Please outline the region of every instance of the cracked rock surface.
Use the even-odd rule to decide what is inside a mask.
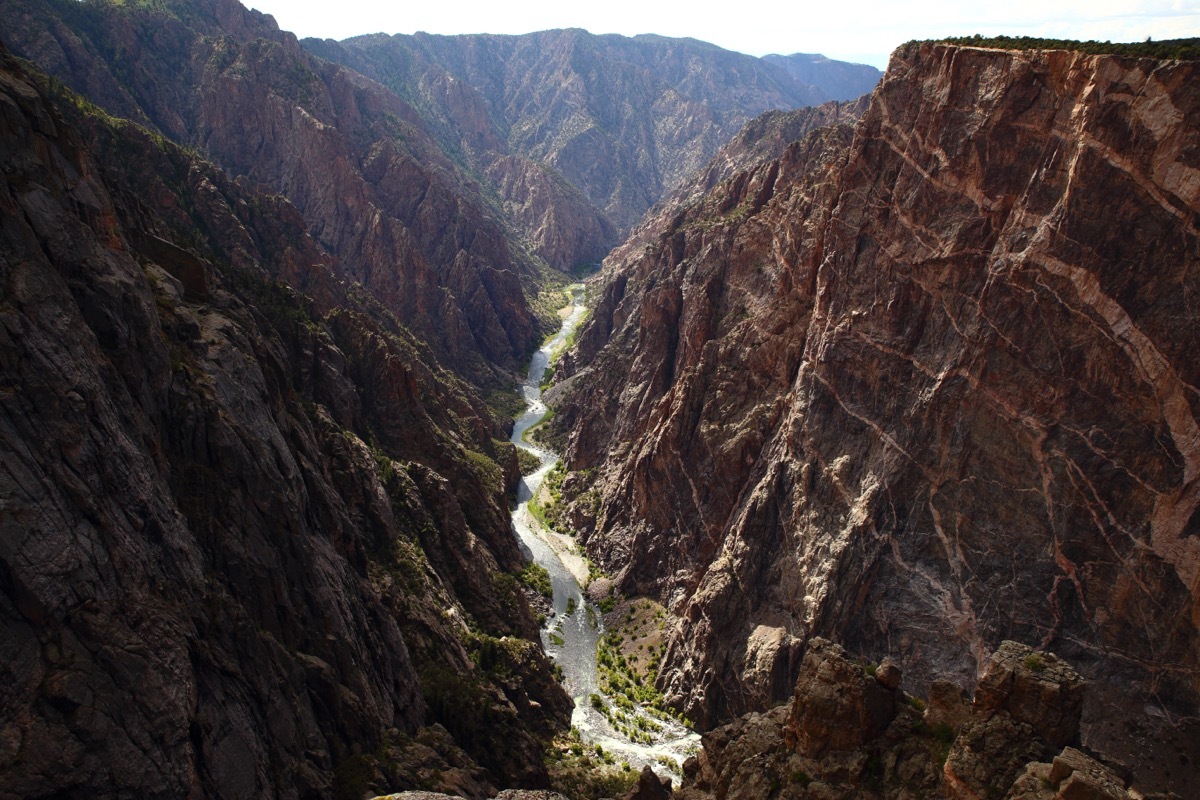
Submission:
[[[1195,62],[915,44],[900,48],[857,127],[826,127],[655,217],[610,257],[595,314],[558,371],[557,423],[569,434],[566,464],[591,476],[593,491],[574,516],[588,548],[627,593],[658,596],[671,610],[660,686],[689,717],[708,727],[787,697],[809,636],[835,636],[853,651],[902,663],[909,687],[943,677],[971,687],[993,649],[1005,638],[1054,649],[1144,715],[1143,702],[1162,709],[1150,722],[1195,718],[1200,689],[1200,439],[1195,297],[1200,289],[1200,86]],[[1132,731],[1109,728],[1104,737],[1124,740],[1127,757],[1155,759]],[[1160,763],[1166,786],[1189,774],[1170,746]],[[1085,731],[1105,713],[1084,709]]]

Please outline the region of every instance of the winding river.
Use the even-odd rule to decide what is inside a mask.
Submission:
[[[528,504],[558,460],[558,454],[525,441],[525,433],[542,419],[548,409],[541,399],[540,384],[553,353],[560,349],[584,318],[583,285],[569,286],[572,302],[559,332],[534,354],[522,390],[527,410],[516,420],[510,441],[539,458],[540,467],[521,481],[518,491],[518,504],[513,513],[513,528],[526,555],[549,572],[553,589],[552,612],[541,635],[546,651],[562,668],[564,685],[575,701],[572,723],[586,742],[602,746],[604,750],[638,770],[647,763],[666,776],[662,758],[680,763],[698,747],[699,736],[677,722],[654,718],[661,727],[650,744],[636,743],[616,730],[604,715],[594,708],[589,700],[592,694],[601,694],[595,651],[604,631],[600,611],[588,601],[581,587],[587,582],[588,566],[573,539],[547,529],[529,511]]]

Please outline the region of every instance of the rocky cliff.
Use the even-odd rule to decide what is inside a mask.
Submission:
[[[522,566],[507,518],[507,493],[516,476],[515,454],[479,398],[370,295],[337,279],[342,267],[307,231],[302,214],[280,196],[264,194],[143,128],[110,117],[0,51],[0,364],[0,797],[360,797],[367,788],[440,788],[484,798],[498,786],[544,783],[540,742],[567,723],[570,706],[537,642],[536,623],[511,574]]]
[[[501,172],[496,189],[547,260],[563,269],[601,256],[651,207],[701,166],[749,119],[764,111],[814,105],[843,94],[825,91],[825,81],[837,82],[838,67],[856,67],[838,62],[816,65],[800,80],[785,67],[693,40],[651,36],[594,35],[581,30],[554,30],[519,36],[370,35],[341,42],[308,40],[303,44],[315,53],[350,66],[390,87],[425,110],[446,142],[482,173]],[[574,187],[582,205],[574,196],[548,196],[557,182]],[[523,180],[514,184],[508,177],[515,169]],[[851,97],[871,91],[871,81]]]
[[[110,113],[142,123],[181,144],[194,147],[222,167],[287,197],[301,212],[312,234],[336,256],[339,277],[363,284],[439,355],[440,360],[478,385],[505,387],[550,322],[537,320],[530,302],[541,283],[539,264],[508,229],[502,210],[490,206],[479,184],[441,149],[418,112],[394,93],[360,75],[306,53],[291,34],[279,30],[272,19],[230,0],[154,3],[118,3],[105,0],[7,0],[0,5],[7,45]]]
[[[700,753],[685,765],[681,798],[688,800],[741,800],[840,798],[862,800],[918,798],[1036,800],[1130,800],[1145,797],[1139,790],[1128,790],[1128,769],[1104,755],[1082,749],[1079,740],[1081,711],[1087,688],[1080,676],[1058,657],[1008,640],[990,658],[971,701],[956,687],[942,682],[929,689],[929,702],[898,689],[902,670],[889,660],[878,665],[853,658],[837,645],[816,637],[809,644],[791,702],[764,713],[751,713],[704,736]]]
[[[561,369],[558,420],[569,435],[568,465],[588,476],[586,502],[576,502],[574,518],[591,553],[616,575],[623,591],[660,596],[673,614],[660,683],[675,703],[706,726],[787,696],[808,637],[828,634],[870,658],[897,657],[918,686],[943,675],[970,687],[991,650],[1005,637],[1054,648],[1140,709],[1146,697],[1162,716],[1195,718],[1200,688],[1200,485],[1197,481],[1197,324],[1191,298],[1200,284],[1200,94],[1196,63],[1051,51],[1016,52],[916,43],[899,49],[858,127],[817,130],[775,159],[735,174],[683,208],[668,208],[651,226],[653,233],[610,256],[594,317]],[[1085,710],[1085,732],[1104,715]]]

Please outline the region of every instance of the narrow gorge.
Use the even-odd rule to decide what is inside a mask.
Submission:
[[[300,39],[236,0],[0,0],[0,800],[87,798],[359,800],[401,792],[402,800],[1186,800],[1200,788],[1200,372],[1200,40],[1106,44],[997,38],[910,42],[894,50],[886,73],[813,55],[752,57],[694,40],[553,30],[520,35],[366,35],[344,40]]]
[[[529,560],[547,571],[551,588],[549,616],[541,635],[546,652],[562,670],[562,683],[575,702],[571,723],[589,747],[598,746],[615,760],[638,770],[648,766],[661,771],[678,770],[683,761],[697,750],[699,737],[665,709],[654,707],[607,691],[598,670],[598,649],[605,635],[604,610],[584,592],[593,578],[591,564],[572,538],[546,524],[530,508],[551,470],[559,463],[559,455],[547,447],[529,443],[528,432],[543,423],[548,411],[540,396],[544,376],[556,357],[565,347],[586,315],[582,285],[569,288],[572,304],[566,307],[562,328],[535,353],[522,389],[527,411],[516,420],[510,441],[538,459],[538,467],[520,481],[513,518],[513,528]],[[630,732],[636,731],[642,735],[635,740]],[[617,729],[622,724],[629,732]]]

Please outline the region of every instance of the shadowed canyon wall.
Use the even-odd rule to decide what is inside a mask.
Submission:
[[[0,247],[0,357],[4,378],[0,410],[0,797],[323,797],[373,786],[418,785],[401,765],[414,735],[433,737],[429,760],[439,774],[464,776],[454,790],[483,797],[496,785],[542,784],[541,740],[567,724],[570,706],[537,642],[537,625],[511,574],[523,564],[509,528],[507,496],[516,479],[516,455],[482,402],[370,296],[350,294],[335,277],[337,263],[308,234],[300,214],[284,199],[259,193],[143,128],[105,117],[0,51],[0,159],[4,166]]]
[[[536,320],[530,301],[540,283],[538,262],[507,232],[500,213],[488,208],[475,180],[464,174],[441,150],[415,109],[381,85],[303,51],[292,34],[278,30],[272,19],[230,0],[167,3],[161,6],[68,0],[8,0],[0,6],[5,44],[113,115],[137,121],[184,145],[197,148],[218,165],[287,197],[301,212],[313,236],[337,257],[339,278],[361,283],[392,310],[452,368],[479,386],[505,387],[551,322]]]

